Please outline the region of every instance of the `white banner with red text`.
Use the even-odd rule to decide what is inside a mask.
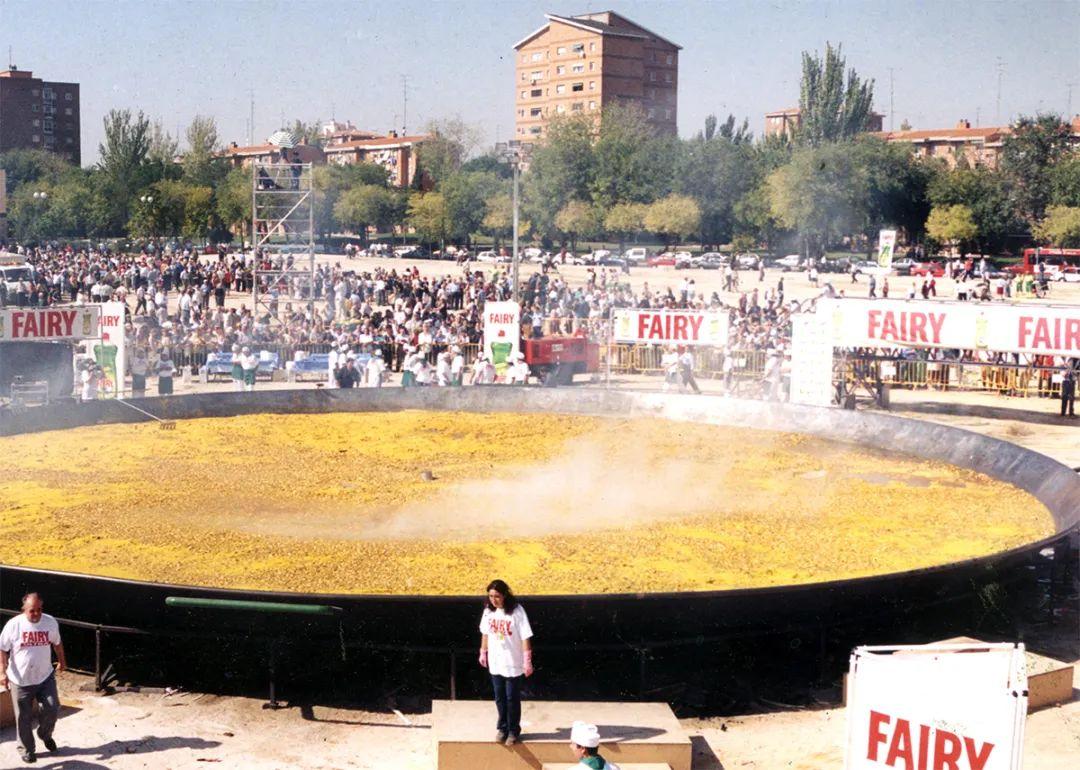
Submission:
[[[511,301],[485,302],[483,314],[483,333],[484,349],[499,375],[503,374],[507,367],[512,364],[520,348],[520,307],[518,303]]]
[[[67,306],[43,308],[9,308],[0,310],[0,341],[10,342],[27,341],[69,341],[100,337],[101,308],[97,304],[84,306]]]
[[[851,657],[848,681],[847,732],[844,770],[1016,770],[1021,767],[1024,727],[1027,710],[1027,678],[1023,644],[974,644],[855,648]]]
[[[667,309],[616,309],[614,313],[614,338],[616,342],[647,344],[702,345],[723,346],[727,344],[729,316],[727,311],[710,311]]]
[[[816,311],[830,317],[834,345],[838,347],[887,347],[940,348],[1080,357],[1080,307],[908,300],[843,298],[819,300]]]
[[[94,346],[94,358],[101,367],[105,375],[100,387],[102,395],[107,397],[120,396],[124,389],[126,370],[125,304],[120,302],[101,303],[101,315],[100,319],[101,343]]]

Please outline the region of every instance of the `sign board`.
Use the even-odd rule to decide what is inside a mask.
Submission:
[[[120,302],[101,303],[100,329],[101,333],[100,348],[95,346],[95,358],[104,371],[106,376],[102,388],[102,394],[109,397],[121,395],[124,389],[126,370],[126,351],[125,318],[126,306]]]
[[[500,376],[513,361],[515,355],[520,349],[520,305],[512,300],[502,302],[485,302],[483,318],[484,350]]]
[[[829,318],[821,313],[792,315],[791,372],[790,402],[820,406],[831,406],[834,392],[833,383],[833,344],[830,337]]]
[[[723,346],[727,344],[729,316],[726,311],[708,311],[669,309],[616,309],[614,315],[614,338],[616,342],[652,344],[701,345]]]
[[[97,304],[85,306],[63,306],[44,308],[11,308],[0,310],[0,341],[66,341],[100,337],[100,320],[101,308]]]
[[[1017,770],[1021,767],[1024,723],[1027,711],[1027,679],[1023,645],[975,643],[960,645],[884,647],[856,647],[850,659],[845,770]]]
[[[817,311],[830,317],[834,345],[841,347],[940,348],[1080,357],[1080,305],[1076,307],[882,299],[878,300],[845,298],[818,301]]]
[[[877,259],[877,266],[886,270],[891,270],[897,236],[897,230],[883,230],[879,231],[879,245]]]

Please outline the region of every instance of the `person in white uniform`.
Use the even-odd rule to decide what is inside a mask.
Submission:
[[[365,369],[365,383],[367,387],[376,388],[381,388],[383,384],[386,368],[381,349],[376,348]]]
[[[52,736],[59,711],[59,702],[55,673],[66,670],[66,659],[57,622],[52,616],[43,613],[43,603],[38,593],[28,593],[23,597],[22,613],[11,618],[0,632],[0,688],[9,688],[16,722],[17,748],[24,763],[36,762],[36,748],[32,726],[32,713],[34,701],[38,703],[39,711],[37,735],[50,753],[58,748]],[[52,651],[56,652],[57,666],[54,671],[52,663]]]
[[[243,388],[245,392],[250,392],[254,391],[259,361],[258,355],[251,350],[250,347],[245,346],[242,350],[241,359],[241,365],[243,372]]]
[[[521,739],[521,688],[524,678],[533,675],[532,630],[525,610],[517,601],[508,585],[504,581],[495,579],[487,587],[487,597],[479,628],[481,635],[479,662],[490,673],[498,715],[495,742],[513,745]]]
[[[571,749],[578,762],[579,766],[593,770],[620,770],[617,765],[603,758],[599,752],[600,738],[598,728],[594,725],[581,721],[576,721],[572,723],[570,741]]]

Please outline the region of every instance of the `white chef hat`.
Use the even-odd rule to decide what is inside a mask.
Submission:
[[[598,728],[594,725],[586,723],[582,721],[575,721],[572,726],[570,739],[572,743],[585,748],[597,748],[600,743],[600,739]]]

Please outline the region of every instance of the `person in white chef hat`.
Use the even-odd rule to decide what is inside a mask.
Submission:
[[[570,738],[571,748],[578,761],[579,766],[589,768],[593,770],[619,770],[617,765],[604,759],[599,753],[600,738],[597,726],[576,720],[572,725]]]

